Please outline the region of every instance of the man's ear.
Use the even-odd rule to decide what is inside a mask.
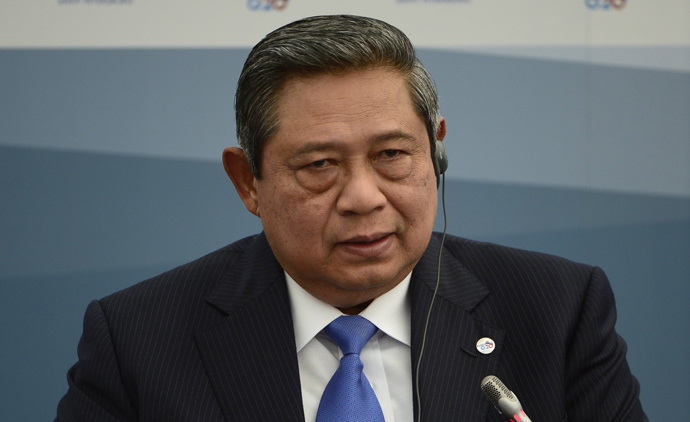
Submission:
[[[257,200],[256,178],[252,172],[248,161],[242,149],[235,147],[226,147],[223,152],[223,165],[237,192],[248,211],[255,215],[260,217],[258,199]]]
[[[446,134],[446,122],[445,118],[441,116],[439,119],[437,127],[436,138],[439,141],[443,141],[444,138]]]

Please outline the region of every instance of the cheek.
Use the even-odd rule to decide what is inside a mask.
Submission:
[[[307,239],[312,239],[317,236],[326,219],[326,207],[322,198],[305,193],[303,189],[294,186],[276,185],[266,189],[260,189],[259,194],[259,202],[262,223],[265,231],[274,234],[281,233],[282,242],[296,243],[303,242]]]
[[[414,215],[418,216],[418,223],[427,227],[433,227],[437,209],[437,198],[434,190],[432,193],[428,194],[423,197],[419,197],[417,201],[415,201],[410,205],[415,208],[413,209]]]
[[[426,209],[433,208],[437,200],[436,177],[430,162],[427,166],[426,163],[415,163],[414,176],[405,181],[404,187],[405,193],[401,196],[401,200],[407,202],[409,207],[413,207],[419,212]],[[424,213],[419,214],[424,216]]]
[[[413,188],[405,195],[401,197],[401,211],[405,216],[409,225],[411,228],[430,232],[433,228],[436,217],[438,201],[435,176],[432,173],[432,178],[429,178]]]
[[[425,228],[433,225],[436,216],[437,196],[435,184],[427,183],[418,183],[414,185],[408,185],[403,187],[399,186],[388,191],[387,196],[391,205],[394,207],[403,218],[409,228]]]

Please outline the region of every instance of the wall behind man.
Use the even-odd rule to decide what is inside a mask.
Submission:
[[[445,188],[450,233],[542,251],[602,266],[608,273],[618,301],[619,331],[628,341],[630,366],[641,381],[643,406],[653,420],[674,420],[690,390],[689,339],[684,335],[690,316],[686,302],[690,295],[690,35],[690,5],[680,0],[666,2],[663,11],[649,2],[592,0],[547,6],[535,0],[509,6],[483,0],[446,2],[423,1],[351,2],[344,6],[304,0],[195,3],[187,0],[98,2],[58,0],[44,6],[13,4],[0,12],[0,235],[0,420],[50,420],[66,388],[65,373],[75,360],[83,313],[88,302],[190,260],[261,229],[259,222],[244,209],[222,169],[220,154],[224,146],[235,144],[232,102],[236,81],[249,47],[273,28],[303,16],[322,13],[356,13],[382,18],[403,28],[419,47],[421,58],[436,79],[449,132],[445,142],[451,159]]]

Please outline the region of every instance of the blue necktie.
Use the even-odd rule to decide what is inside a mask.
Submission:
[[[363,317],[356,315],[338,317],[325,328],[326,333],[337,343],[344,355],[341,359],[339,367],[327,385],[320,402],[315,422],[384,422],[382,411],[377,398],[368,380],[362,371],[363,365],[359,355],[363,347],[378,330],[376,326]]]

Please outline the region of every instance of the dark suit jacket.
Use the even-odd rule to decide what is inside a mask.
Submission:
[[[69,390],[58,406],[58,421],[300,421],[304,420],[291,314],[283,273],[263,234],[238,241],[198,260],[90,304],[86,312],[83,335],[78,348],[79,361],[68,373]],[[448,236],[444,247],[439,289],[434,305],[419,378],[423,421],[503,421],[482,395],[479,385],[484,375],[495,374],[518,396],[529,416],[536,422],[583,421],[647,421],[639,402],[639,387],[625,360],[626,345],[614,330],[615,314],[613,294],[602,270],[551,256]],[[410,286],[412,301],[412,366],[415,373],[423,332],[423,325],[435,285],[440,235],[434,234],[424,256],[414,270]],[[493,354],[478,354],[476,341],[485,336],[496,341]]]

